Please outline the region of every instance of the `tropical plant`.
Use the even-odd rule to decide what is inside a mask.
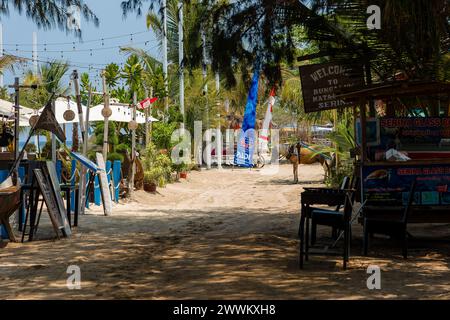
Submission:
[[[113,63],[109,63],[105,68],[105,75],[106,85],[111,89],[117,86],[120,79],[120,68],[117,64]]]
[[[123,68],[121,73],[121,77],[125,80],[131,92],[139,92],[142,88],[142,75],[143,69],[138,57],[135,55],[131,55],[127,60]]]
[[[157,122],[153,124],[152,133],[152,142],[155,144],[158,149],[162,149],[169,150],[172,148],[172,144],[171,139],[172,134],[177,127],[177,123],[171,123]]]
[[[68,32],[74,31],[76,35],[81,36],[81,30],[73,30],[67,23],[67,7],[74,6],[80,8],[80,12],[85,20],[93,22],[95,26],[99,26],[99,21],[97,17],[87,5],[81,0],[42,0],[38,1],[32,0],[5,0],[0,7],[0,15],[5,16],[9,14],[11,8],[20,14],[24,13],[29,18],[40,28],[47,30],[57,27]]]

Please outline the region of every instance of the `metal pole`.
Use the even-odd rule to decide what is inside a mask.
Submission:
[[[51,158],[53,163],[56,163],[56,137],[54,133],[52,133],[51,136]],[[52,111],[55,115],[55,99],[53,99],[51,103],[52,107]]]
[[[207,141],[211,141],[210,130],[209,115],[208,96],[207,98],[208,93],[207,76],[207,65],[206,44],[206,38],[204,30],[202,28],[201,33],[202,45],[203,53],[202,72],[204,84],[204,88],[203,92],[205,97],[205,101],[206,123],[206,136]],[[211,161],[207,161],[207,170],[211,169]]]
[[[109,121],[109,117],[108,117],[104,115],[104,124],[103,145],[103,157],[105,161],[107,160],[108,144],[108,139]],[[105,71],[103,71],[102,74],[103,91],[104,99],[104,110],[109,108],[109,92],[106,84],[106,80]]]
[[[132,129],[132,145],[131,156],[132,166],[131,175],[129,183],[129,194],[131,195],[133,191],[134,187],[134,180],[136,169],[136,161],[135,163],[136,157],[136,130]],[[133,92],[133,115],[132,117],[133,121],[136,121],[136,112],[137,96],[137,92]]]
[[[3,26],[0,22],[0,58],[4,57],[3,56]],[[4,79],[3,74],[0,74],[0,87],[3,87],[4,85]]]
[[[149,143],[149,126],[148,122],[149,118],[149,110],[150,106],[144,109],[145,121],[145,145],[147,146]],[[148,94],[148,90],[146,87],[144,90],[145,98],[151,98]]]
[[[162,55],[163,53],[163,69],[164,83],[166,95],[168,95],[168,59],[167,55],[168,45],[167,40],[168,42],[167,35],[167,0],[163,0],[162,3],[163,25],[163,39],[162,43],[163,49]],[[167,118],[168,108],[168,96],[165,96],[165,108],[166,116]]]
[[[183,119],[183,123],[180,125],[183,130],[185,126],[185,109],[184,78],[184,67],[183,63],[184,57],[184,43],[183,20],[183,0],[178,2],[178,11],[179,15],[178,28],[178,32],[179,54],[179,79],[180,85],[179,83],[180,107],[180,111],[182,115]]]
[[[14,159],[16,162],[19,158],[19,129],[20,115],[19,96],[19,92],[20,88],[19,83],[19,78],[17,77],[16,76],[14,84],[15,94],[15,118],[14,147]]]
[[[32,37],[33,41],[32,45],[33,45],[32,53],[33,69],[34,75],[37,75],[38,73],[38,62],[37,41],[37,32],[33,32]]]
[[[148,140],[147,145],[151,143],[152,141],[152,122],[151,122],[149,123],[148,124],[148,133],[147,138]],[[148,112],[149,116],[152,116],[152,103],[150,103],[150,106],[148,108]],[[153,95],[153,87],[151,87],[150,90],[150,96],[152,99]]]

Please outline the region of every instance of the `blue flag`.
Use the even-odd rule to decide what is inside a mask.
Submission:
[[[253,167],[253,155],[255,144],[256,135],[255,133],[256,113],[256,109],[258,94],[259,72],[258,68],[256,68],[253,77],[251,85],[249,92],[246,106],[244,116],[243,122],[237,146],[237,152],[234,161],[235,165],[245,167]]]

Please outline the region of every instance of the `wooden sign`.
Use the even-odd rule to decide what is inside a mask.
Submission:
[[[97,165],[100,169],[99,176],[101,191],[103,207],[104,207],[104,214],[107,216],[111,215],[112,211],[112,203],[111,194],[109,189],[108,178],[107,178],[105,162],[101,153],[96,153]]]
[[[59,209],[55,198],[54,193],[48,182],[41,169],[34,169],[33,171],[41,193],[43,195],[44,201],[46,205],[53,228],[58,238],[59,238],[59,230],[65,229],[60,220],[59,213]]]
[[[346,107],[354,105],[354,101],[344,100],[336,97],[336,96],[352,89],[356,89],[364,85],[364,76],[362,66],[357,64],[343,63],[335,62],[337,63],[329,63],[309,65],[300,67],[300,74],[305,113],[315,112]]]
[[[57,205],[59,213],[61,223],[63,226],[63,232],[66,237],[71,236],[71,230],[69,222],[68,223],[67,213],[62,196],[61,195],[61,190],[54,163],[51,160],[46,162],[45,170],[48,175],[48,179],[50,186],[53,190]]]

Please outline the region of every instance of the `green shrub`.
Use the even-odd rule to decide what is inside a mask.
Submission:
[[[117,160],[121,161],[123,164],[124,158],[125,157],[121,154],[116,152],[113,152],[109,153],[107,157],[109,161],[113,162]]]

